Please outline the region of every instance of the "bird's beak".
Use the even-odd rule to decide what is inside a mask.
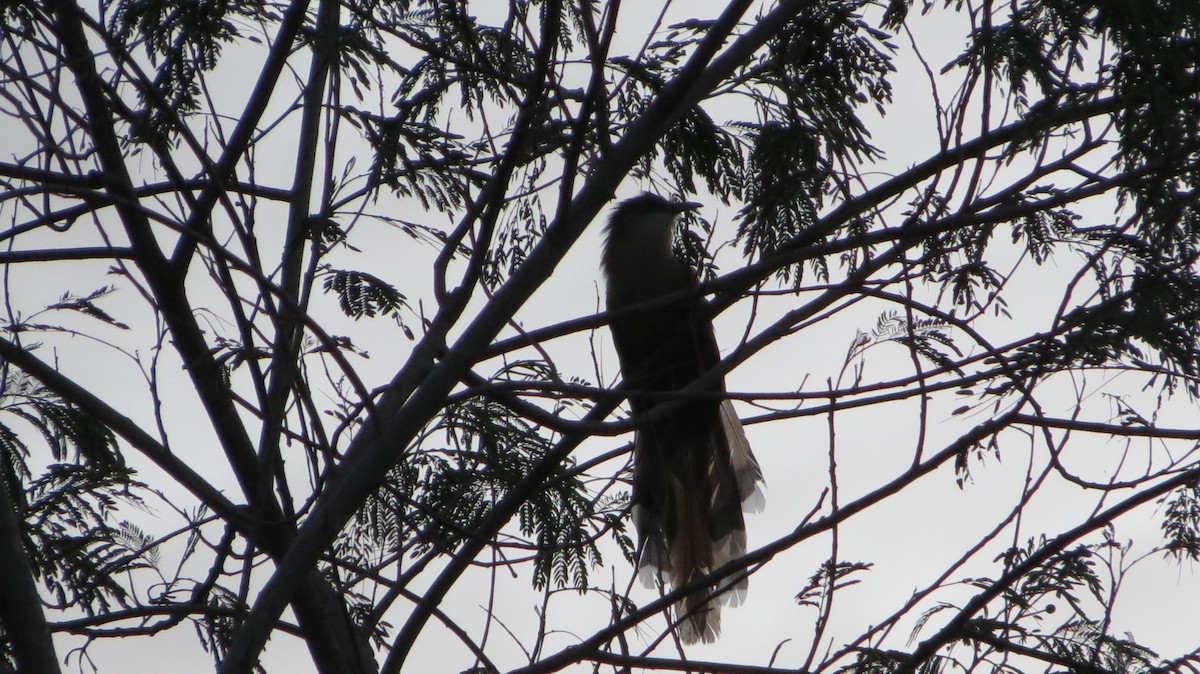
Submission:
[[[682,202],[674,204],[674,205],[678,213],[682,213],[699,209],[703,204],[696,202]]]

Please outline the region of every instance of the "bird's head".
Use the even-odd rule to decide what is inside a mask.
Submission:
[[[698,208],[702,204],[695,202],[675,202],[653,193],[645,192],[639,195],[625,200],[619,203],[614,210],[610,222],[610,227],[617,227],[629,222],[634,222],[642,220],[660,220],[671,224],[679,214]]]
[[[611,238],[631,239],[648,243],[652,241],[664,243],[669,247],[673,225],[680,214],[698,208],[701,204],[694,202],[675,202],[649,192],[645,192],[640,195],[620,202],[613,211],[607,229]]]
[[[673,251],[673,230],[677,215],[697,208],[700,204],[689,202],[674,202],[648,192],[621,202],[614,208],[607,229],[608,238],[602,256],[602,265],[611,280],[615,276],[638,278],[657,269],[673,275],[682,263],[676,257]]]

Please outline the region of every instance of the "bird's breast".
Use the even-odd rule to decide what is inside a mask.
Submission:
[[[614,309],[646,302],[692,287],[691,279],[687,267],[672,256],[653,256],[634,252],[609,262],[606,268],[608,308]]]

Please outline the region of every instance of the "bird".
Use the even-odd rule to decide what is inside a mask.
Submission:
[[[695,291],[699,282],[690,265],[673,252],[674,230],[678,216],[701,206],[693,202],[675,202],[648,192],[621,202],[612,210],[600,263],[606,279],[606,309],[614,313],[609,324],[635,423],[631,498],[633,518],[639,541],[638,576],[647,587],[684,588],[747,551],[743,512],[762,510],[762,473],[730,400],[726,399],[724,381],[710,372],[721,359],[706,301]],[[673,622],[682,643],[713,642],[720,633],[720,604],[740,604],[748,583],[744,572],[689,593],[672,606]],[[704,384],[685,395],[670,395],[704,378]],[[671,296],[665,305],[653,301]]]

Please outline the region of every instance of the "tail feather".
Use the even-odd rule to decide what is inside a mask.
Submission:
[[[752,511],[761,510],[763,498],[759,484],[763,477],[731,405],[727,401],[718,408],[710,405],[708,416],[712,423],[700,423],[697,416],[648,424],[635,436],[634,519],[641,542],[638,574],[643,583],[673,589],[693,583],[747,552],[743,508]],[[747,574],[740,573],[686,595],[672,607],[679,636],[685,643],[712,642],[720,632],[720,604],[740,605],[744,600],[747,586]]]
[[[765,505],[765,496],[761,487],[765,482],[760,466],[752,451],[740,420],[730,400],[723,400],[720,407],[722,425],[727,439],[731,464],[742,500],[742,508],[744,512],[753,513],[761,512]]]

